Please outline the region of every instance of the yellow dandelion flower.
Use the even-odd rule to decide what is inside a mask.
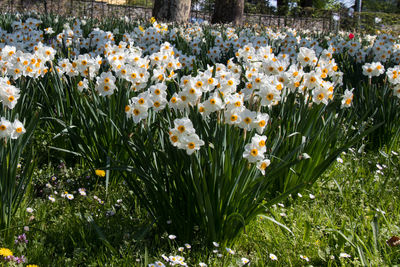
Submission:
[[[10,249],[6,248],[0,248],[0,256],[6,257],[11,256],[13,255],[12,251]]]
[[[106,174],[104,170],[98,170],[100,169],[96,170],[95,169],[95,174],[100,177],[105,177]]]

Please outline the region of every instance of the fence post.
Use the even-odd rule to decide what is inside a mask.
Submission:
[[[102,17],[104,17],[104,2],[101,2],[102,6]]]
[[[90,10],[91,15],[90,13],[91,20],[93,20],[93,14],[94,10],[93,12],[94,8],[94,0],[92,0],[91,3],[91,12]]]
[[[46,17],[48,15],[47,0],[44,0],[43,3]]]
[[[73,0],[70,0],[70,10],[69,15],[71,16],[72,15],[73,5]]]

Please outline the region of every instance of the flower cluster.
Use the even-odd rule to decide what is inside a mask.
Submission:
[[[180,119],[174,119],[174,125],[175,127],[169,130],[169,137],[172,144],[180,149],[185,149],[187,154],[190,155],[195,151],[200,149],[200,146],[204,145],[204,141],[202,141],[196,133],[192,123],[190,119],[186,118],[182,118]]]
[[[362,66],[363,71],[363,75],[370,77],[368,78],[379,76],[384,73],[385,69],[384,68],[380,62],[374,62],[370,63],[367,63]]]
[[[9,78],[5,77],[0,77],[0,103],[9,108],[9,109],[13,109],[17,103],[20,96],[20,90],[16,87],[11,84]],[[7,138],[16,139],[20,136],[26,132],[23,123],[17,119],[14,120],[14,122],[11,122],[4,117],[0,117],[0,138]]]
[[[251,143],[250,143],[245,146],[245,150],[243,154],[243,158],[245,158],[251,163],[257,163],[257,168],[261,171],[264,176],[265,173],[265,169],[269,166],[270,162],[270,160],[265,158],[264,153],[265,155],[266,149],[266,141],[267,137],[265,136],[261,136],[257,134],[255,134],[255,136],[251,138]]]
[[[23,243],[26,244],[28,243],[28,241],[25,233],[22,234],[17,237],[17,239],[15,239],[15,244]]]
[[[400,65],[397,65],[392,68],[388,68],[386,74],[388,78],[389,83],[393,86],[393,94],[399,98],[400,98]]]
[[[295,48],[289,55],[282,52],[275,56],[271,47],[266,46],[256,49],[250,44],[243,47],[245,48],[240,48],[236,54],[238,59],[242,64],[246,71],[245,75],[247,81],[244,89],[240,90],[244,95],[244,99],[248,101],[252,100],[256,101],[260,101],[261,106],[266,106],[270,107],[277,104],[283,100],[290,92],[303,94],[311,97],[314,103],[318,104],[322,103],[326,105],[333,97],[335,87],[341,84],[342,73],[338,71],[337,65],[332,57],[332,51],[328,49],[323,50],[317,47],[310,48],[301,46],[296,58]],[[284,42],[290,43],[294,40],[288,35]],[[318,58],[315,51],[320,51]],[[255,95],[257,99],[253,99]]]
[[[20,90],[16,87],[12,85],[11,84],[10,80],[6,77],[0,77],[0,103],[1,103],[6,106],[10,109],[13,109],[17,103],[17,101],[20,95]]]
[[[34,53],[24,52],[18,49],[14,46],[7,45],[1,49],[1,53],[0,66],[3,74],[11,76],[15,81],[21,77],[26,77],[37,78],[42,77],[50,70],[46,65],[46,63],[53,60],[55,56],[56,52],[52,47],[48,47],[43,45],[43,43],[39,42],[34,47]]]
[[[6,138],[10,137],[12,139],[16,139],[20,136],[26,132],[26,131],[22,123],[17,119],[13,122],[8,121],[8,120],[1,116],[0,121],[0,138]]]
[[[350,90],[346,89],[343,96],[342,95],[341,108],[347,107],[346,108],[350,107],[353,99],[353,92],[354,88]]]
[[[14,31],[10,32],[6,30],[1,29],[0,31],[1,39],[6,43],[12,46],[14,46],[19,50],[28,51],[32,52],[36,44],[44,41],[43,32],[37,28],[43,22],[35,18],[30,17],[25,20],[26,21],[16,20],[11,23],[12,30]]]

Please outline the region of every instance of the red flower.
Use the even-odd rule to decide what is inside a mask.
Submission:
[[[349,39],[353,39],[354,38],[354,34],[350,33],[349,35]]]

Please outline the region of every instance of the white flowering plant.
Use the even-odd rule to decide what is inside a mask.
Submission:
[[[28,98],[25,91],[20,94],[18,89],[14,87],[8,79],[0,78],[0,83],[3,83],[0,93],[3,95],[9,93],[8,98],[0,100],[0,191],[1,197],[0,202],[0,229],[8,231],[7,228],[11,226],[11,219],[19,207],[32,178],[33,172],[37,161],[31,146],[28,146],[39,119],[39,111],[35,111],[35,102]],[[23,115],[28,123],[22,123],[19,119]],[[14,103],[21,94],[22,101]],[[15,97],[11,100],[13,92]]]
[[[335,89],[341,87],[342,75],[332,57],[333,50],[312,47],[306,39],[300,41],[298,48],[285,46],[280,36],[270,47],[268,38],[257,36],[245,29],[193,29],[166,30],[164,25],[156,24],[145,28],[137,27],[133,32],[120,35],[120,42],[116,43],[114,33],[94,29],[85,39],[80,32],[67,27],[56,38],[57,42],[74,57],[53,60],[53,71],[47,75],[48,83],[42,86],[42,93],[51,124],[58,133],[55,139],[68,136],[68,144],[59,151],[68,151],[77,156],[92,169],[101,167],[106,170],[106,183],[112,170],[115,177],[122,176],[140,202],[157,222],[158,227],[178,234],[181,238],[189,240],[198,233],[192,229],[198,225],[203,238],[225,242],[233,240],[255,216],[277,201],[288,195],[314,183],[336,158],[339,153],[366,135],[365,125],[360,124],[353,129],[352,111],[344,109],[351,106],[352,95],[347,91],[342,97]],[[299,41],[289,34],[284,39],[289,43]],[[80,53],[79,46],[89,49],[93,53]],[[53,53],[52,49],[38,48],[49,54]],[[232,55],[226,63],[221,60]]]
[[[399,103],[400,91],[398,86],[399,82],[399,74],[400,55],[398,50],[399,46],[393,36],[389,34],[382,34],[378,36],[362,36],[362,38],[346,39],[339,37],[335,38],[330,41],[331,46],[337,50],[333,55],[339,65],[340,70],[343,72],[343,80],[344,86],[339,90],[346,94],[346,90],[352,89],[353,98],[347,98],[348,103],[350,103],[358,121],[363,121],[372,126],[380,125],[377,130],[370,133],[364,140],[367,149],[374,150],[385,149],[389,152],[399,140],[400,132],[400,125],[397,119],[400,115]],[[348,106],[345,102],[342,106]]]
[[[352,101],[355,90],[340,92],[344,77],[334,56],[339,57],[334,43],[329,40],[322,41],[291,31],[274,32],[270,29],[258,31],[248,28],[215,27],[194,25],[174,26],[153,22],[145,26],[133,24],[126,28],[111,21],[95,29],[88,23],[76,19],[68,21],[60,21],[53,29],[55,38],[45,40],[38,28],[40,21],[30,19],[31,28],[25,30],[25,22],[13,21],[14,33],[2,32],[5,43],[1,51],[1,66],[6,75],[28,89],[46,116],[46,125],[55,133],[53,148],[63,153],[68,152],[86,168],[103,170],[107,186],[110,178],[122,176],[141,204],[156,221],[158,227],[188,240],[197,234],[209,241],[227,242],[234,239],[256,215],[286,196],[314,183],[344,149],[352,145],[375,128],[366,131],[367,125],[360,123],[363,118],[353,117]],[[0,100],[9,108],[14,108],[14,101],[21,99],[22,94],[4,80]],[[14,38],[15,33],[21,36],[28,35],[39,41],[26,42]],[[356,55],[359,44],[353,41],[349,45],[349,53]],[[380,73],[383,68],[375,64],[371,77]],[[1,119],[7,129],[12,122]]]

